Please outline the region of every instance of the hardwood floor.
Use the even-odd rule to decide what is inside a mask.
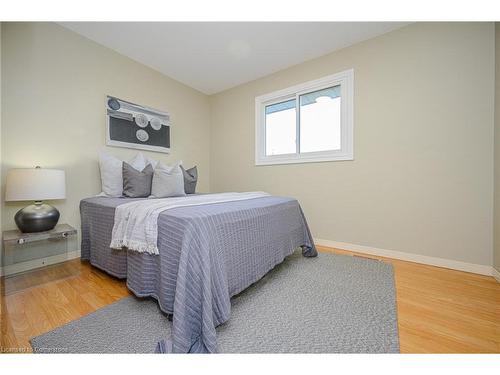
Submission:
[[[500,284],[490,277],[385,258],[370,256],[318,246],[319,251],[381,259],[394,265],[397,296],[400,347],[402,353],[500,353]],[[0,315],[1,325],[1,352],[30,352],[29,339],[98,309],[130,294],[123,281],[118,280],[78,260],[74,260],[25,274],[3,279]]]
[[[29,339],[83,316],[131,294],[125,286],[125,282],[112,277],[88,264],[77,259],[17,276],[2,279],[2,294],[1,331],[2,339],[0,352],[20,352],[31,351]]]

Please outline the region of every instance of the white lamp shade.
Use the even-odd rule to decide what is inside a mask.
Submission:
[[[26,168],[22,169],[12,169],[8,171],[6,181],[6,188],[5,201],[35,201],[50,200],[65,199],[66,195],[65,178],[65,173],[63,170],[36,168]]]

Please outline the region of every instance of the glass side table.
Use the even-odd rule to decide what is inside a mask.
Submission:
[[[71,258],[68,243],[73,239],[75,243],[72,247],[76,250],[76,237],[77,230],[68,224],[58,224],[55,228],[49,231],[33,233],[23,233],[18,230],[9,230],[3,232],[3,256],[2,260],[3,274],[5,277],[39,268],[45,266],[62,262]]]

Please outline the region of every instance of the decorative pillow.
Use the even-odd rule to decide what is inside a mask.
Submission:
[[[101,176],[102,190],[101,195],[112,197],[121,197],[123,194],[123,182],[122,167],[123,161],[105,152],[101,152],[99,156],[99,163]],[[139,153],[128,163],[134,168],[139,171],[142,171],[145,167],[147,163],[142,153]]]
[[[122,196],[123,187],[122,174],[122,161],[106,153],[101,152],[99,156],[99,163],[101,178],[102,190],[102,194],[111,197],[118,197]]]
[[[151,193],[152,197],[157,198],[161,198],[181,196],[185,196],[184,185],[184,179],[182,171],[179,166],[179,164],[177,164],[172,167],[167,166],[159,162],[153,174]]]
[[[147,157],[146,158],[146,164],[150,163],[154,170],[156,168],[159,162],[160,161]]]
[[[187,170],[186,171],[182,165],[180,165],[180,167],[183,173],[185,194],[195,194],[196,186],[198,177],[197,170],[197,166],[195,166]]]
[[[147,197],[151,194],[152,180],[154,171],[151,165],[149,164],[140,172],[138,171],[129,164],[123,161],[122,171],[123,177],[123,195],[132,198]]]
[[[140,152],[134,156],[134,158],[129,161],[128,164],[138,171],[142,171],[147,165],[150,162],[148,158],[147,158]],[[154,164],[153,166],[152,165],[153,169],[155,168]]]

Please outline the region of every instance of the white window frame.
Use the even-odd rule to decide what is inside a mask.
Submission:
[[[351,69],[318,79],[267,94],[259,96],[255,98],[255,165],[267,165],[333,161],[350,160],[354,160],[353,145],[353,122],[354,70]],[[300,145],[300,114],[299,109],[300,105],[299,96],[305,94],[327,88],[331,87],[340,85],[341,99],[341,149],[337,150],[303,153],[299,153]],[[296,132],[297,136],[296,145],[296,152],[292,154],[274,155],[266,155],[266,145],[265,112],[266,106],[292,99],[296,99]]]

